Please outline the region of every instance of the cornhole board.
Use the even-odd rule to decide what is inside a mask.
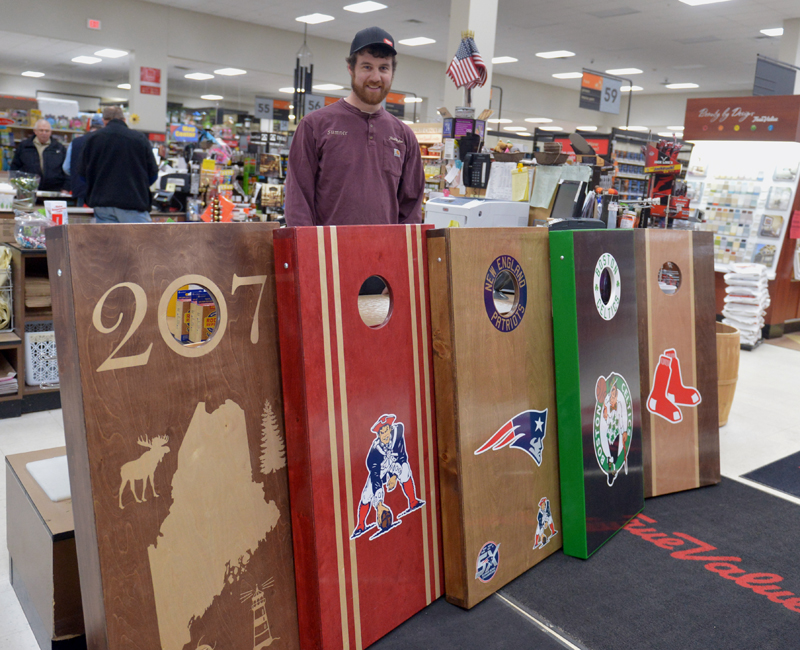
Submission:
[[[364,648],[442,595],[442,571],[438,479],[426,257],[425,226],[350,226],[282,229],[275,234],[275,256],[287,438],[301,638],[303,648]],[[382,277],[388,287],[388,319],[376,319],[372,308],[366,324],[358,311],[361,283],[373,276]]]
[[[6,455],[6,489],[7,545],[9,556],[9,579],[38,644],[42,650],[58,650],[62,648],[86,648],[81,604],[79,573],[76,552],[71,499],[52,501],[27,469],[29,463],[65,456],[66,451],[64,447]]]
[[[299,648],[280,380],[271,224],[116,224],[112,225],[72,225],[48,229],[47,240],[77,548],[88,646],[94,649],[260,648],[280,639],[281,647]],[[167,316],[168,303],[179,287],[197,283],[212,292],[218,307],[216,330],[206,343],[186,347],[173,338]]]
[[[562,546],[550,281],[548,230],[540,228],[494,228],[485,230],[453,228],[429,232],[428,242],[439,454],[446,598],[453,604],[470,608],[557,550]],[[508,287],[507,293],[495,292],[495,285]]]
[[[586,559],[606,542],[644,507],[636,290],[637,286],[633,231],[586,230],[550,232],[550,241],[562,511],[564,553]]]
[[[713,251],[712,233],[670,230],[644,229],[635,231],[639,325],[640,378],[644,480],[645,498],[717,483],[720,479]]]

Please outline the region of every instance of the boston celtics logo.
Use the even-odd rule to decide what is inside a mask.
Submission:
[[[615,259],[610,253],[604,253],[597,261],[593,278],[593,286],[595,303],[600,316],[605,320],[610,320],[616,315],[620,302],[620,271]]]
[[[612,486],[620,470],[627,474],[628,467],[627,458],[631,444],[633,425],[632,400],[627,382],[622,376],[612,372],[608,377],[599,377],[596,384],[596,404],[593,422],[593,439],[595,454],[600,468],[606,474],[608,486]]]
[[[515,258],[507,255],[503,255],[495,259],[490,266],[485,277],[484,286],[484,298],[487,315],[495,328],[502,332],[510,332],[518,326],[524,316],[527,302],[527,285],[526,278],[521,266]]]

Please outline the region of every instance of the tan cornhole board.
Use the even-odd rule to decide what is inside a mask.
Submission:
[[[447,601],[469,609],[562,546],[548,231],[536,228],[450,229],[431,231],[428,239],[429,263],[446,591]],[[505,270],[513,277],[514,294],[495,302],[494,279]]]
[[[644,229],[635,231],[635,240],[639,336],[643,459],[645,496],[650,497],[719,483],[720,472],[713,250],[712,233],[670,230]],[[659,272],[666,263],[666,275],[680,276],[680,286],[672,293],[665,293],[659,286]]]

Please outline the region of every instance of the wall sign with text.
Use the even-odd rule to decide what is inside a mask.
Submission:
[[[597,73],[584,70],[581,84],[580,97],[580,108],[615,114],[619,114],[620,110],[621,91],[622,79],[612,76]]]

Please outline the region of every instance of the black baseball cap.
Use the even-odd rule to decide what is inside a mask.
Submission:
[[[364,48],[371,45],[381,45],[388,46],[391,50],[393,54],[397,54],[394,46],[395,42],[393,37],[386,31],[378,27],[370,27],[359,31],[355,36],[351,44],[350,53],[351,55]]]

